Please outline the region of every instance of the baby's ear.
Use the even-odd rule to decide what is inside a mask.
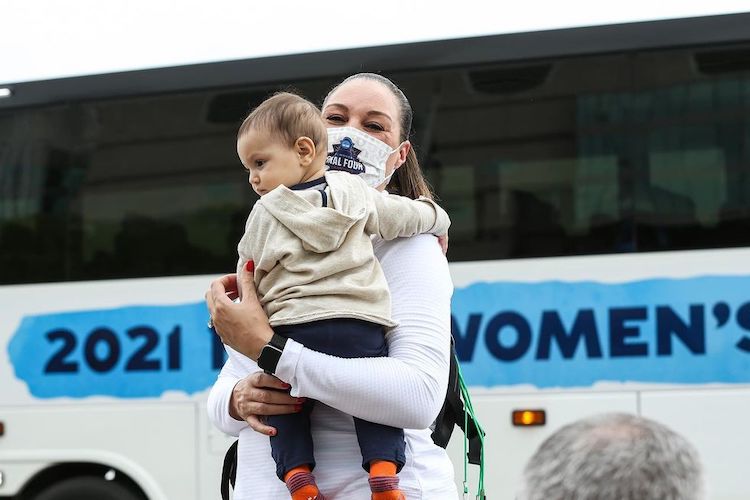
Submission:
[[[314,141],[307,136],[299,137],[295,143],[295,149],[300,159],[301,164],[304,166],[308,166],[315,159],[316,153],[316,149]]]

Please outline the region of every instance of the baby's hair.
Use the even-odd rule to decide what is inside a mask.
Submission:
[[[327,147],[327,131],[319,109],[313,103],[298,95],[287,92],[279,92],[264,101],[247,116],[240,127],[237,136],[238,140],[251,129],[267,132],[273,137],[277,138],[289,147],[293,147],[296,141],[303,136],[309,137],[314,143],[318,152],[325,152]]]

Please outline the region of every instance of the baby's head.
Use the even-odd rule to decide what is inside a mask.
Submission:
[[[261,196],[281,185],[290,186],[311,180],[321,176],[325,170],[325,160],[327,149],[327,134],[325,124],[317,107],[302,97],[286,92],[278,93],[266,100],[251,112],[241,125],[237,137],[237,151],[243,165],[248,172],[251,186]]]

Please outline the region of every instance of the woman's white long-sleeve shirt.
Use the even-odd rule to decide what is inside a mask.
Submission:
[[[368,499],[370,494],[366,473],[361,467],[361,457],[351,416],[405,429],[407,462],[399,475],[401,488],[409,499],[456,500],[457,493],[453,479],[453,468],[444,450],[432,443],[429,427],[440,410],[446,393],[450,350],[450,302],[452,287],[447,264],[434,237],[429,234],[388,241],[374,240],[374,249],[388,282],[392,298],[392,317],[399,324],[388,336],[389,354],[388,358],[347,359],[333,357],[307,349],[297,342],[288,340],[275,375],[292,385],[292,395],[318,400],[311,419],[317,466],[314,473],[321,491],[330,499]],[[239,437],[237,482],[234,494],[234,500],[281,499],[290,498],[285,486],[276,476],[268,437],[255,432],[245,422],[233,419],[228,412],[231,393],[236,381],[259,369],[254,361],[228,348],[229,357],[209,395],[208,406],[209,418],[222,431]]]

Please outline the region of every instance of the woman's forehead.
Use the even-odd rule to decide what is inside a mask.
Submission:
[[[367,113],[374,111],[384,112],[396,120],[398,113],[398,109],[395,97],[387,87],[381,83],[373,80],[363,79],[355,79],[341,85],[330,95],[325,103],[326,107],[332,105],[343,105],[351,111],[357,111]]]

